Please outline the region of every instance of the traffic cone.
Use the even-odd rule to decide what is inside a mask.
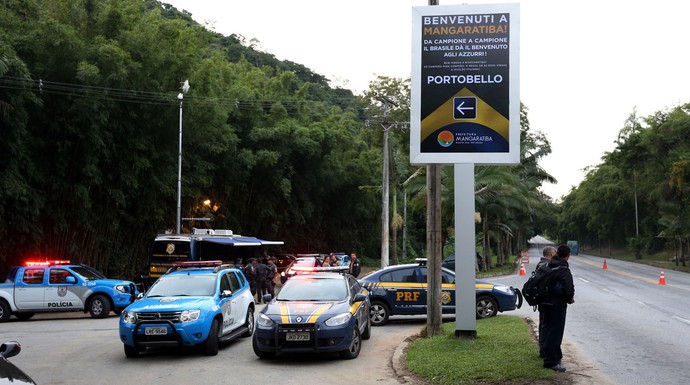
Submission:
[[[525,268],[523,263],[521,263],[520,268],[519,275],[522,276],[526,275]]]
[[[661,285],[666,285],[665,277],[664,275],[664,271],[665,270],[661,269],[659,283]]]
[[[607,269],[607,263],[605,258],[604,260],[602,269]]]

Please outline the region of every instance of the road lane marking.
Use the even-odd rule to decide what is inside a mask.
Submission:
[[[647,306],[645,305],[647,304],[641,301],[637,300],[635,301],[643,306]]]
[[[672,318],[684,323],[690,325],[690,320],[680,317],[674,315]]]
[[[620,271],[618,271],[607,266],[607,271],[616,274],[643,281],[654,284],[658,284],[658,281],[651,279],[631,274]],[[581,262],[594,267],[599,267],[599,265],[592,262],[586,261],[581,259],[577,259],[578,262]]]
[[[589,283],[589,281],[581,277],[577,277],[578,279],[585,283]]]

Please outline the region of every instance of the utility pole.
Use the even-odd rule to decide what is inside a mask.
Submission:
[[[442,330],[441,265],[442,261],[441,188],[441,166],[437,164],[432,164],[427,166],[427,230],[426,238],[427,272],[428,291],[427,296],[427,334],[429,337],[441,334]],[[428,6],[438,5],[438,0],[428,0]]]
[[[378,94],[375,98],[383,103],[384,111],[383,121],[380,123],[383,129],[383,170],[382,193],[382,217],[381,262],[381,268],[386,268],[389,264],[389,230],[390,226],[389,219],[389,162],[388,136],[390,128],[396,124],[388,122],[389,112],[391,106],[398,107],[398,104],[384,96]]]

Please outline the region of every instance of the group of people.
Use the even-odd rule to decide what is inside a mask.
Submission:
[[[270,294],[272,299],[275,295],[275,289],[276,281],[279,277],[275,258],[267,256],[261,259],[254,258],[250,258],[246,266],[242,265],[243,260],[239,257],[235,262],[235,267],[243,271],[249,283],[251,292],[257,303],[262,303],[264,294]],[[358,277],[361,271],[361,263],[357,257],[356,253],[352,252],[350,256],[349,273],[355,277]],[[321,266],[338,266],[339,264],[335,256],[325,256]]]
[[[565,327],[567,304],[574,304],[574,285],[568,262],[571,251],[567,245],[561,245],[557,248],[549,245],[543,249],[543,256],[535,269],[543,269],[547,267],[552,269],[553,279],[551,284],[552,292],[551,300],[538,306],[539,316],[539,331],[538,335],[539,345],[539,353],[543,360],[543,366],[558,372],[567,371],[561,363],[562,356],[561,345]]]
[[[257,296],[256,300],[257,304],[263,302],[263,296],[266,294],[270,294],[272,299],[275,295],[275,279],[277,276],[277,267],[275,263],[275,258],[271,257],[266,257],[260,260],[256,258],[251,258],[246,266],[242,266],[242,260],[238,259],[235,264],[237,268],[243,270],[244,274],[249,282],[251,292],[253,296]]]

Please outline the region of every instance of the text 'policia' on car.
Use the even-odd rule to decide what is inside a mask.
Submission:
[[[26,261],[23,266],[12,267],[5,282],[0,284],[0,322],[6,322],[12,314],[22,321],[31,318],[35,313],[77,311],[89,312],[93,318],[106,318],[111,311],[117,314],[136,299],[138,292],[133,282],[106,278],[103,274],[88,265],[74,264],[67,260],[44,260],[40,261]]]
[[[253,340],[253,348],[256,355],[261,358],[269,358],[285,353],[309,352],[313,353],[336,352],[344,359],[354,359],[359,355],[362,341],[371,337],[370,304],[368,293],[354,277],[347,273],[348,266],[332,267],[313,267],[302,267],[303,272],[295,275],[285,283],[276,297],[261,310],[257,317],[257,325]]]
[[[249,284],[243,273],[232,265],[223,265],[221,261],[204,261],[202,262],[179,262],[153,284],[143,297],[125,309],[120,318],[120,335],[126,357],[134,357],[147,348],[164,347],[180,347],[187,348],[201,344],[206,355],[217,355],[220,342],[225,342],[240,336],[247,337],[252,335],[254,328],[254,298],[250,291]]]
[[[379,326],[387,323],[390,316],[403,315],[418,315],[427,313],[427,267],[425,258],[419,258],[416,264],[408,264],[391,266],[371,273],[363,277],[359,281],[369,292],[371,303],[371,321],[373,326]],[[519,290],[509,286],[491,283],[486,281],[476,280],[476,318],[481,319],[495,316],[499,312],[514,310],[521,307],[523,299]],[[442,286],[442,314],[455,314],[455,296],[456,288],[454,272],[443,267],[441,272]]]

